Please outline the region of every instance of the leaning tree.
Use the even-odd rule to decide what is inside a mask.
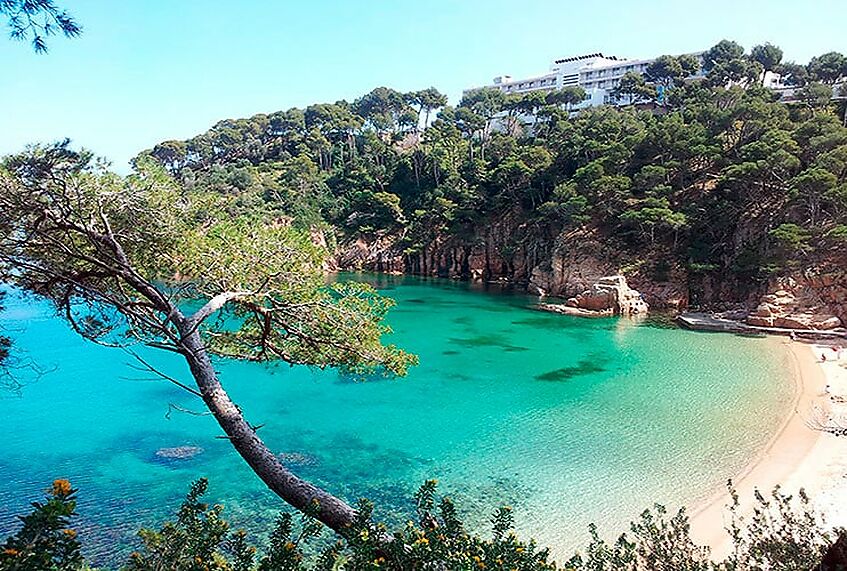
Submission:
[[[403,375],[416,358],[379,340],[389,329],[382,321],[392,302],[362,284],[327,283],[322,267],[326,252],[285,222],[255,213],[239,212],[230,197],[192,194],[176,186],[158,166],[141,162],[134,174],[124,178],[109,172],[88,154],[73,152],[66,142],[48,147],[33,147],[23,154],[7,158],[0,171],[0,279],[49,301],[77,333],[94,342],[124,348],[136,357],[140,364],[202,399],[238,453],[273,492],[300,511],[315,512],[319,520],[335,531],[343,531],[353,520],[356,511],[344,501],[293,474],[268,447],[229,396],[215,368],[216,357],[337,367],[359,374]],[[136,350],[144,345],[175,353],[184,358],[194,382],[161,373]]]

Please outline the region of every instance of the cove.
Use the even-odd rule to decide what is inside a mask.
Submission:
[[[615,535],[653,501],[674,508],[704,500],[744,467],[775,433],[792,399],[791,367],[782,349],[768,340],[693,332],[615,318],[590,320],[533,311],[536,298],[481,289],[462,283],[406,277],[360,275],[398,303],[389,315],[391,342],[419,355],[421,363],[405,379],[357,381],[336,371],[219,361],[222,381],[266,440],[298,473],[350,501],[366,496],[377,504],[377,517],[397,525],[412,513],[412,494],[425,479],[438,478],[440,490],[454,498],[471,526],[484,531],[491,512],[499,505],[514,506],[518,530],[562,556],[587,543],[587,524],[595,521],[603,534]],[[265,489],[225,440],[211,418],[174,411],[169,405],[201,412],[203,407],[184,391],[133,368],[127,354],[82,341],[44,305],[10,293],[0,321],[21,357],[35,361],[44,373],[37,378],[24,368],[15,373],[25,384],[20,394],[1,393],[0,410],[6,424],[6,446],[0,461],[0,535],[15,529],[16,519],[54,478],[65,477],[80,489],[80,531],[94,564],[116,564],[137,544],[134,535],[139,526],[159,524],[174,513],[191,480],[205,475],[211,480],[209,501],[223,503],[232,526],[268,532],[283,503]],[[146,351],[144,355],[174,377],[188,378],[179,361],[162,352]],[[203,449],[188,459],[155,454],[158,450],[185,446]]]

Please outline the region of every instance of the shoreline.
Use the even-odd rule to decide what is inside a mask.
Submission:
[[[739,474],[732,478],[734,487],[739,496],[739,515],[745,517],[751,513],[755,501],[753,492],[757,489],[766,495],[777,485],[785,492],[794,494],[802,488],[810,495],[812,508],[824,517],[828,526],[847,524],[847,513],[839,512],[838,508],[847,502],[847,438],[841,438],[810,428],[807,423],[812,410],[819,407],[826,411],[835,410],[841,406],[832,402],[828,393],[847,396],[847,369],[843,368],[844,361],[823,363],[819,362],[819,354],[830,350],[826,344],[813,344],[783,341],[794,368],[793,376],[794,392],[792,402],[781,425],[766,445]],[[697,544],[710,547],[712,558],[721,559],[728,555],[732,546],[730,537],[725,530],[729,517],[730,493],[724,489],[692,507],[689,513],[692,540]]]

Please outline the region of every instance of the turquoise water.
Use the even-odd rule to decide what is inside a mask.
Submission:
[[[439,478],[441,490],[456,498],[472,525],[485,529],[490,512],[498,505],[513,505],[519,530],[562,554],[586,543],[588,522],[596,521],[607,534],[618,534],[635,515],[656,501],[675,507],[685,500],[707,497],[744,466],[773,435],[793,395],[787,356],[771,341],[656,327],[623,319],[585,320],[531,310],[535,298],[474,290],[466,284],[382,276],[363,276],[398,301],[389,318],[395,332],[390,340],[419,355],[421,363],[406,379],[355,382],[336,372],[232,362],[219,363],[222,381],[253,423],[265,425],[260,432],[272,448],[286,454],[299,474],[351,500],[365,496],[377,502],[377,515],[392,521],[405,521],[413,491],[427,478]],[[168,411],[169,403],[201,411],[193,396],[131,368],[127,354],[81,341],[43,305],[11,296],[1,320],[20,350],[46,372],[35,380],[25,369],[17,373],[27,383],[19,396],[8,392],[0,395],[0,409],[6,429],[0,467],[0,536],[15,528],[14,514],[21,513],[55,477],[67,477],[80,489],[80,532],[95,562],[115,562],[135,544],[134,533],[140,525],[155,525],[173,512],[192,478],[210,477],[210,500],[223,503],[232,522],[253,529],[269,529],[280,506],[230,448],[211,418]],[[165,461],[154,454],[160,447],[201,446],[204,452],[189,460]],[[148,351],[149,359],[176,377],[188,378],[179,361],[166,354]]]

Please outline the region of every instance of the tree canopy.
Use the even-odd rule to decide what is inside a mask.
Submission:
[[[335,530],[351,523],[355,511],[342,501],[294,476],[264,444],[227,394],[214,369],[211,356],[338,367],[353,374],[403,375],[416,358],[380,340],[389,330],[382,321],[392,303],[367,286],[351,283],[326,283],[322,264],[328,252],[308,235],[267,212],[239,206],[237,198],[216,193],[187,191],[174,183],[156,162],[139,160],[134,175],[123,178],[109,172],[88,153],[72,151],[64,142],[48,147],[35,147],[5,160],[0,171],[0,261],[3,281],[49,300],[77,333],[93,342],[122,347],[153,372],[195,395],[209,408],[238,452],[273,491],[302,511],[316,501],[322,505],[317,516]],[[186,361],[194,381],[174,379],[156,370],[132,348],[142,344],[176,353]]]
[[[680,268],[709,268],[718,276],[752,283],[794,263],[837,246],[844,223],[842,154],[846,131],[837,118],[845,112],[844,103],[832,99],[831,82],[840,77],[840,59],[831,53],[815,58],[806,66],[782,62],[781,49],[769,43],[754,47],[748,55],[740,44],[724,40],[702,54],[706,80],[692,79],[698,64],[693,56],[658,57],[642,75],[626,74],[614,94],[624,106],[589,108],[574,114],[571,107],[584,99],[579,87],[510,96],[493,87],[467,91],[457,106],[444,105],[444,97],[427,89],[404,94],[380,87],[360,99],[226,121],[185,142],[166,141],[141,155],[154,157],[182,183],[231,196],[293,218],[294,226],[324,225],[336,229],[339,242],[356,235],[393,237],[412,271],[441,272],[428,257],[433,240],[462,247],[485,240],[486,230],[494,221],[514,220],[508,239],[494,245],[504,257],[531,252],[534,260],[548,259],[556,247],[555,237],[570,228],[598,229],[613,248],[632,257],[643,257],[643,247]],[[811,211],[793,179],[811,168],[823,168],[836,178]],[[793,101],[781,102],[757,80],[763,70],[778,71],[799,85],[808,82]],[[809,247],[786,256],[771,231],[781,224],[798,224],[809,233]],[[423,132],[416,134],[419,118],[435,104],[441,109]]]

